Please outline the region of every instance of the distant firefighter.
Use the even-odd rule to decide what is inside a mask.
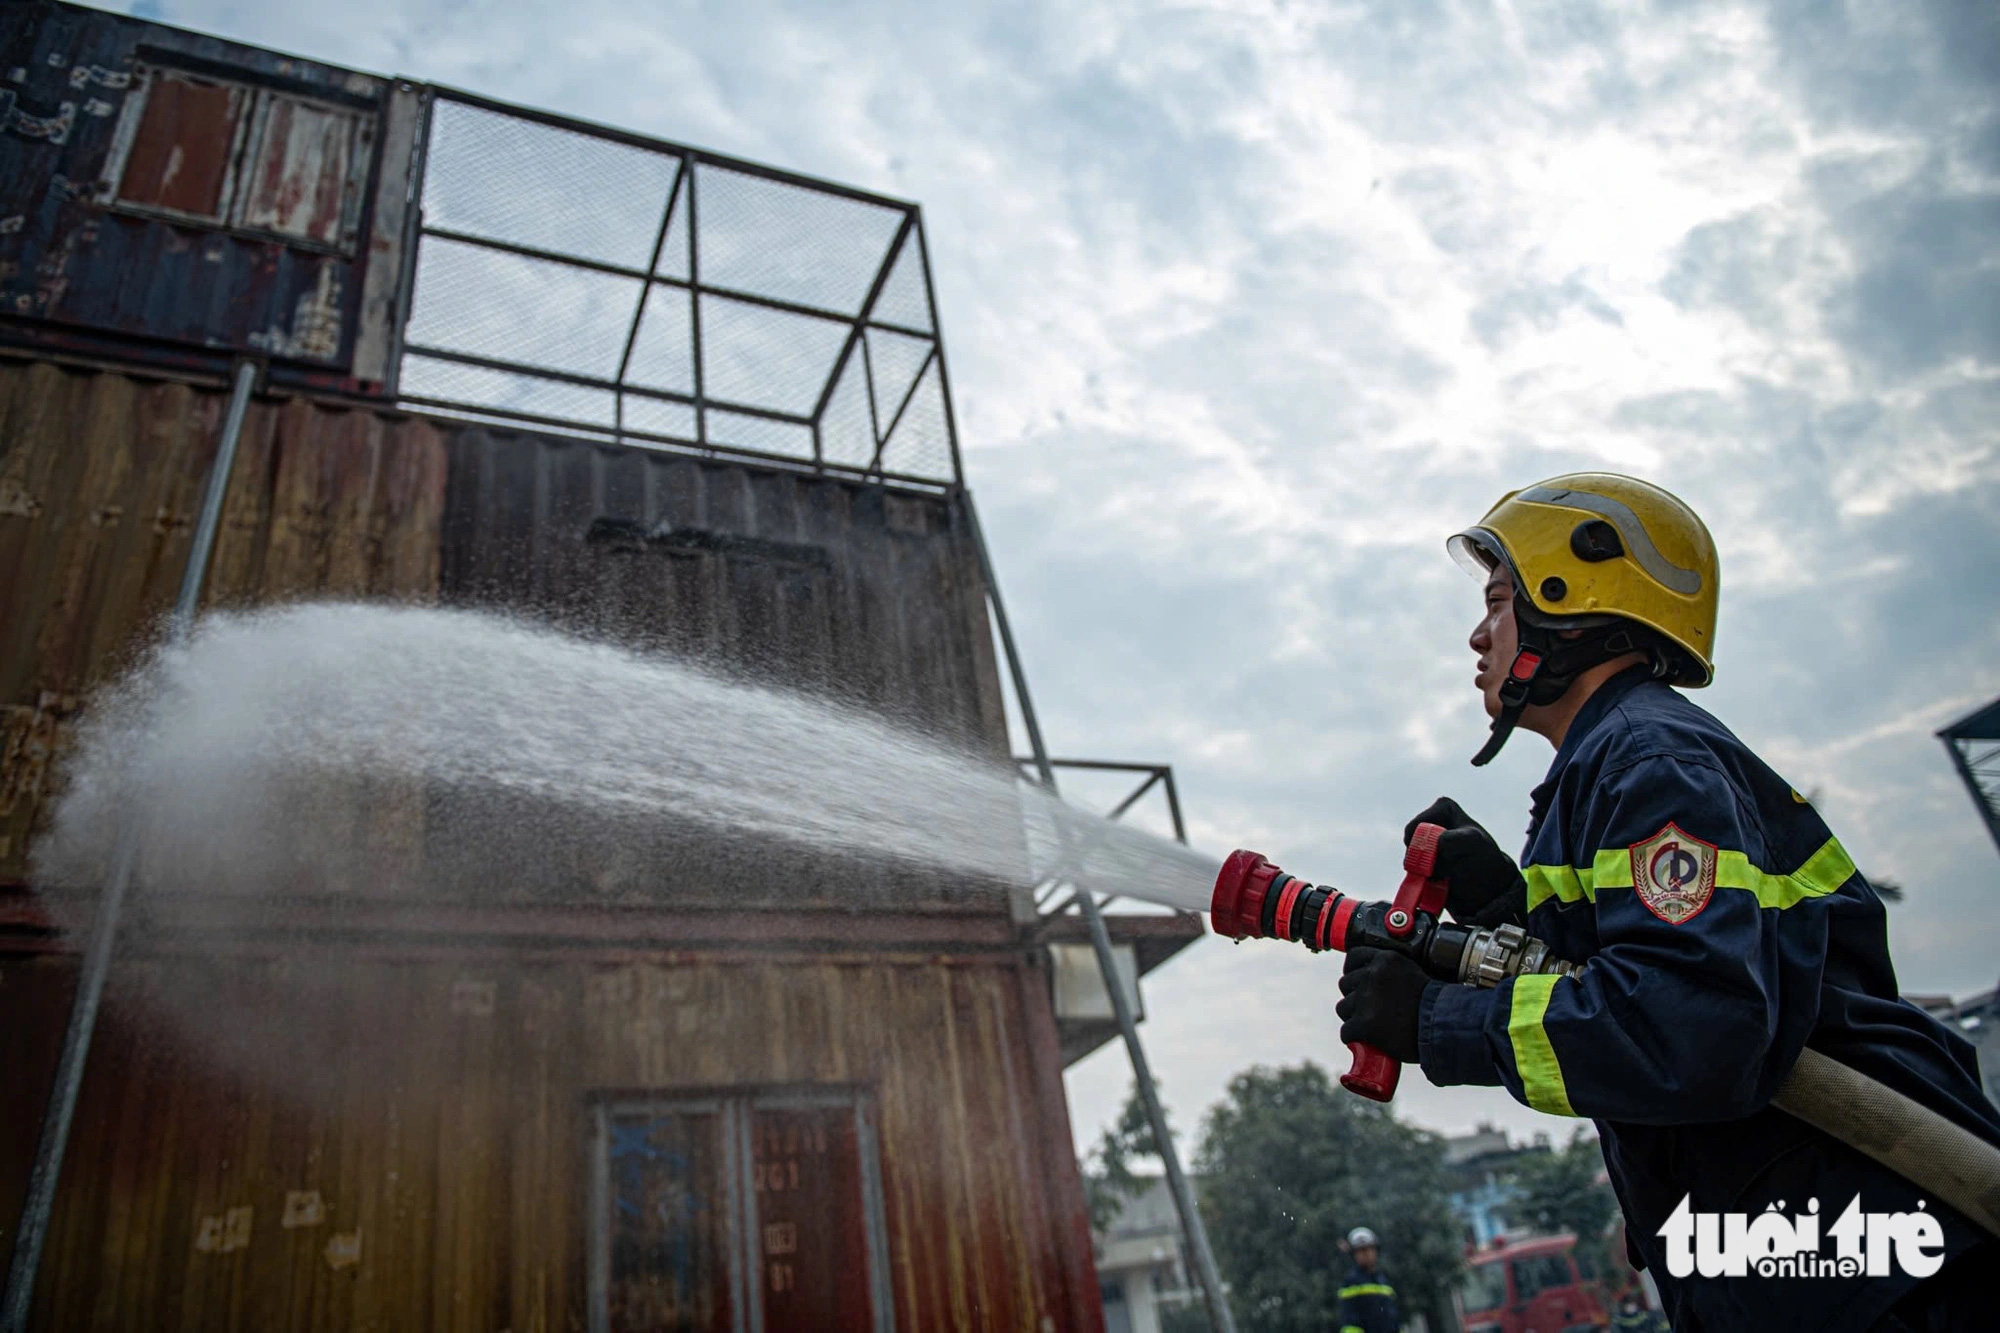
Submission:
[[[1401,1326],[1394,1288],[1379,1267],[1379,1242],[1374,1232],[1366,1227],[1356,1227],[1348,1235],[1347,1244],[1353,1263],[1340,1291],[1341,1333],[1397,1333]]]

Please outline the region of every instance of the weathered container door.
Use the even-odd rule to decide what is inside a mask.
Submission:
[[[876,1143],[865,1100],[853,1091],[739,1091],[712,1097],[600,1102],[594,1118],[590,1315],[593,1333],[740,1333],[813,1327],[890,1329],[886,1241]]]
[[[742,1327],[743,1301],[731,1256],[740,1246],[741,1224],[730,1183],[737,1172],[734,1136],[728,1133],[721,1102],[679,1103],[669,1107],[600,1109],[596,1126],[597,1191],[594,1202],[595,1262],[601,1266],[603,1282],[593,1282],[593,1327],[616,1333],[705,1333]]]

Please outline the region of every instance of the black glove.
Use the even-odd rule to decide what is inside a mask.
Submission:
[[[1397,952],[1360,946],[1347,952],[1340,988],[1343,998],[1336,1004],[1336,1014],[1343,1020],[1339,1035],[1342,1043],[1365,1043],[1406,1064],[1419,1060],[1419,1015],[1424,990],[1431,980],[1416,962]]]
[[[1514,859],[1502,850],[1486,830],[1470,818],[1454,800],[1442,796],[1405,826],[1404,839],[1406,847],[1420,823],[1438,824],[1445,829],[1437,843],[1434,875],[1448,879],[1447,911],[1459,923],[1489,928],[1508,923],[1526,925],[1526,883]]]

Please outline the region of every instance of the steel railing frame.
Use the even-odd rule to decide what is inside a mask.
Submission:
[[[1171,765],[1136,762],[1051,757],[1048,761],[1052,769],[1143,774],[1141,782],[1102,816],[1105,820],[1118,821],[1157,787],[1162,790],[1176,840],[1185,846],[1188,842],[1178,791]],[[1060,899],[1064,881],[1061,875],[1052,873],[1035,886],[1034,893],[1038,912],[1044,920],[1063,913],[1076,906],[1076,894]],[[1016,756],[1014,761],[1025,777],[1032,781],[1037,761],[1031,756]],[[1107,906],[1119,900],[1116,894],[1099,899],[1099,906]]]
[[[398,401],[411,406],[532,425],[548,425],[652,446],[875,480],[954,489],[964,484],[962,458],[920,205],[814,177],[440,85],[425,84],[417,150],[412,158],[410,213],[398,299],[398,324],[394,371]],[[424,189],[433,160],[434,108],[441,102],[629,146],[677,160],[660,213],[646,270],[430,223],[421,215]],[[608,378],[409,340],[406,330],[426,242],[461,245],[639,282],[616,373]],[[858,310],[851,312],[756,293],[702,279],[699,168],[707,167],[902,214]],[[809,413],[797,413],[716,397],[708,391],[702,323],[704,297],[846,326],[845,338]],[[610,394],[611,424],[444,396],[401,392],[403,365],[408,355]],[[646,310],[656,287],[689,294],[692,393],[632,383],[630,371]],[[884,467],[898,431],[934,366],[942,408],[949,467],[939,475]],[[826,458],[823,419],[859,348],[869,417],[871,456],[865,464]],[[716,441],[710,428],[710,413],[723,412],[810,430],[810,458]],[[885,403],[866,335],[869,330],[926,340],[931,346],[899,399]],[[878,299],[911,246],[923,280],[930,330],[875,317]],[[693,435],[632,428],[625,418],[628,397],[690,408],[694,423]],[[660,274],[661,254],[683,202],[689,239],[687,278]]]
[[[1936,734],[1945,747],[1955,770],[1966,787],[1996,848],[2000,848],[2000,699],[1939,730]]]

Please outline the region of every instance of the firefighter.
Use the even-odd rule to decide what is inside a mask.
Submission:
[[[1352,1265],[1339,1291],[1341,1325],[1339,1333],[1397,1333],[1401,1326],[1394,1290],[1378,1267],[1379,1245],[1376,1235],[1368,1227],[1356,1227],[1348,1234],[1347,1243]]]
[[[1647,1307],[1635,1292],[1627,1290],[1619,1299],[1609,1326],[1612,1333],[1671,1333],[1664,1319],[1658,1312]]]
[[[1518,864],[1452,800],[1442,798],[1411,821],[1443,824],[1437,859],[1454,919],[1484,925],[1515,923],[1585,969],[1573,976],[1520,976],[1491,989],[1439,985],[1401,954],[1355,949],[1342,977],[1341,1041],[1371,1043],[1443,1085],[1500,1085],[1531,1108],[1594,1119],[1636,1267],[1651,1269],[1675,1330],[1990,1328],[1989,1282],[2000,1247],[1966,1220],[1873,1160],[1767,1104],[1806,1044],[1940,1112],[1983,1139],[2000,1143],[2000,1115],[1983,1095],[1970,1044],[1898,996],[1881,900],[1813,806],[1681,690],[1711,683],[1719,566],[1701,519],[1669,492],[1624,476],[1578,473],[1510,493],[1448,547],[1485,587],[1485,611],[1469,639],[1492,731],[1474,763],[1488,762],[1517,727],[1545,737],[1556,757],[1532,796],[1527,846]],[[1660,1230],[1685,1197],[1693,1213],[1819,1212],[1822,1238],[1857,1194],[1863,1214],[1930,1213],[1941,1230],[1944,1267],[1925,1279],[1892,1262],[1887,1276],[1673,1276]]]

